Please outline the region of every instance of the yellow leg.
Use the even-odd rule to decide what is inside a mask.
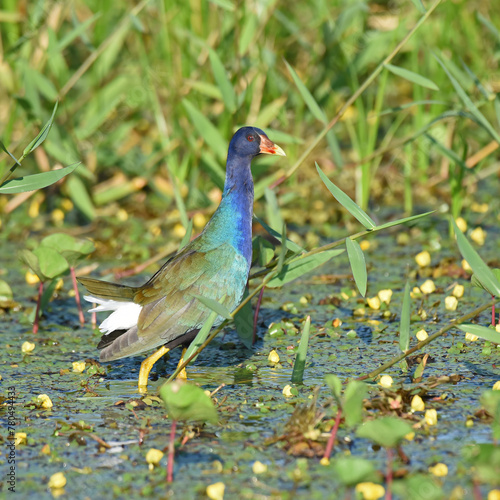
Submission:
[[[155,363],[170,350],[163,345],[160,349],[148,357],[142,362],[139,375],[138,385],[138,389],[140,393],[146,393],[149,374]]]
[[[177,374],[177,379],[186,380],[187,380],[187,374],[185,369],[184,367],[178,375]],[[187,348],[183,348],[183,351],[180,359],[178,365],[178,367],[181,366],[184,361],[184,356],[186,352]]]

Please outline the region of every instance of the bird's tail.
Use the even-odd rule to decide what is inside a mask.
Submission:
[[[91,278],[78,277],[77,279],[87,290],[91,295],[100,298],[107,300],[123,301],[127,302],[132,301],[139,289],[138,287],[132,287],[124,285],[107,282]]]

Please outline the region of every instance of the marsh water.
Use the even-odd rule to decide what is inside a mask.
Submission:
[[[47,498],[98,499],[151,497],[189,499],[206,498],[207,485],[224,482],[226,499],[265,498],[345,498],[354,493],[342,488],[330,465],[319,464],[337,411],[323,377],[330,372],[345,380],[363,376],[399,353],[398,335],[403,289],[408,278],[412,287],[433,278],[437,291],[412,299],[411,347],[417,343],[414,333],[423,328],[430,335],[455,318],[490,300],[486,293],[471,286],[457,249],[448,237],[448,222],[436,214],[414,227],[401,227],[367,238],[368,298],[385,288],[393,291],[391,303],[379,310],[370,309],[356,291],[345,253],[291,284],[265,292],[258,322],[257,341],[252,349],[245,349],[231,326],[225,329],[188,369],[188,380],[214,393],[220,424],[192,427],[179,423],[173,484],[165,483],[166,454],[151,471],[145,458],[149,448],[166,449],[172,424],[156,393],[178,362],[179,349],[154,367],[147,396],[137,393],[137,377],[142,357],[124,359],[96,368],[98,333],[88,322],[80,328],[69,277],[47,308],[37,335],[32,334],[29,316],[35,305],[36,286],[28,285],[15,255],[22,243],[2,242],[4,277],[15,291],[16,308],[4,312],[1,317],[2,345],[0,372],[4,398],[8,387],[15,387],[16,432],[26,432],[26,440],[16,446],[16,493],[18,498]],[[396,483],[419,473],[428,474],[428,468],[437,463],[446,463],[449,475],[432,479],[434,485],[442,486],[446,498],[472,498],[471,479],[462,457],[462,448],[469,443],[491,442],[491,427],[478,416],[480,394],[500,378],[497,347],[483,341],[467,342],[462,331],[454,329],[412,357],[406,374],[397,364],[385,372],[394,378],[393,391],[430,384],[424,398],[427,408],[437,409],[438,421],[436,426],[419,425],[425,413],[408,414],[417,434],[401,446],[408,460],[397,459],[394,465]],[[386,452],[341,424],[332,456],[358,456],[371,460],[379,471],[378,482],[384,482]],[[290,379],[302,322],[310,314],[312,325],[303,385],[296,385],[296,393],[286,397],[283,392]],[[322,416],[314,429],[302,429],[307,438],[292,442],[287,437],[287,423],[297,407],[314,403]],[[499,231],[493,221],[481,221],[489,236],[480,251],[486,262],[495,263]],[[456,282],[466,286],[456,311],[445,310],[444,299]],[[430,267],[421,270],[414,261],[415,253],[428,248],[433,259]],[[438,487],[418,493],[400,493],[396,498],[442,498]],[[62,491],[48,488],[48,479],[56,472],[64,472],[67,482]],[[368,400],[372,402],[389,397],[374,379],[370,384]],[[426,352],[429,356],[421,381],[413,382],[413,370]],[[33,400],[46,393],[54,405],[46,410]],[[84,373],[73,372],[72,362],[87,361]],[[379,415],[382,410],[366,406],[364,419]],[[36,347],[27,355],[20,348],[27,339]],[[118,262],[102,261],[99,270],[120,266]],[[279,363],[271,363],[268,358],[271,349],[279,353]],[[477,320],[487,326],[491,314],[487,310]],[[151,274],[145,273],[128,281],[137,284]],[[268,467],[263,471],[253,471],[256,460]],[[448,383],[432,384],[438,377],[449,376]],[[485,496],[491,486],[485,484],[478,486]],[[190,438],[180,447],[181,434]],[[3,476],[3,496],[9,487]],[[2,452],[2,471],[8,466]]]

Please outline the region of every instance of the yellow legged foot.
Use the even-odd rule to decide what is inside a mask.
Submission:
[[[154,353],[145,359],[141,364],[138,383],[138,389],[140,393],[147,393],[147,387],[149,374],[155,363],[170,350],[164,346],[163,346]]]
[[[183,380],[187,380],[187,374],[185,368],[183,368],[179,373],[176,378],[179,379]],[[187,349],[183,347],[183,351],[180,359],[178,365],[178,367],[181,366],[184,361],[184,356],[185,354]]]

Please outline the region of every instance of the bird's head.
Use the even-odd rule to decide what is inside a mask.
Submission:
[[[234,135],[229,146],[229,150],[240,156],[254,157],[262,153],[276,155],[286,156],[286,155],[282,148],[272,142],[262,130],[254,127],[242,127]]]

